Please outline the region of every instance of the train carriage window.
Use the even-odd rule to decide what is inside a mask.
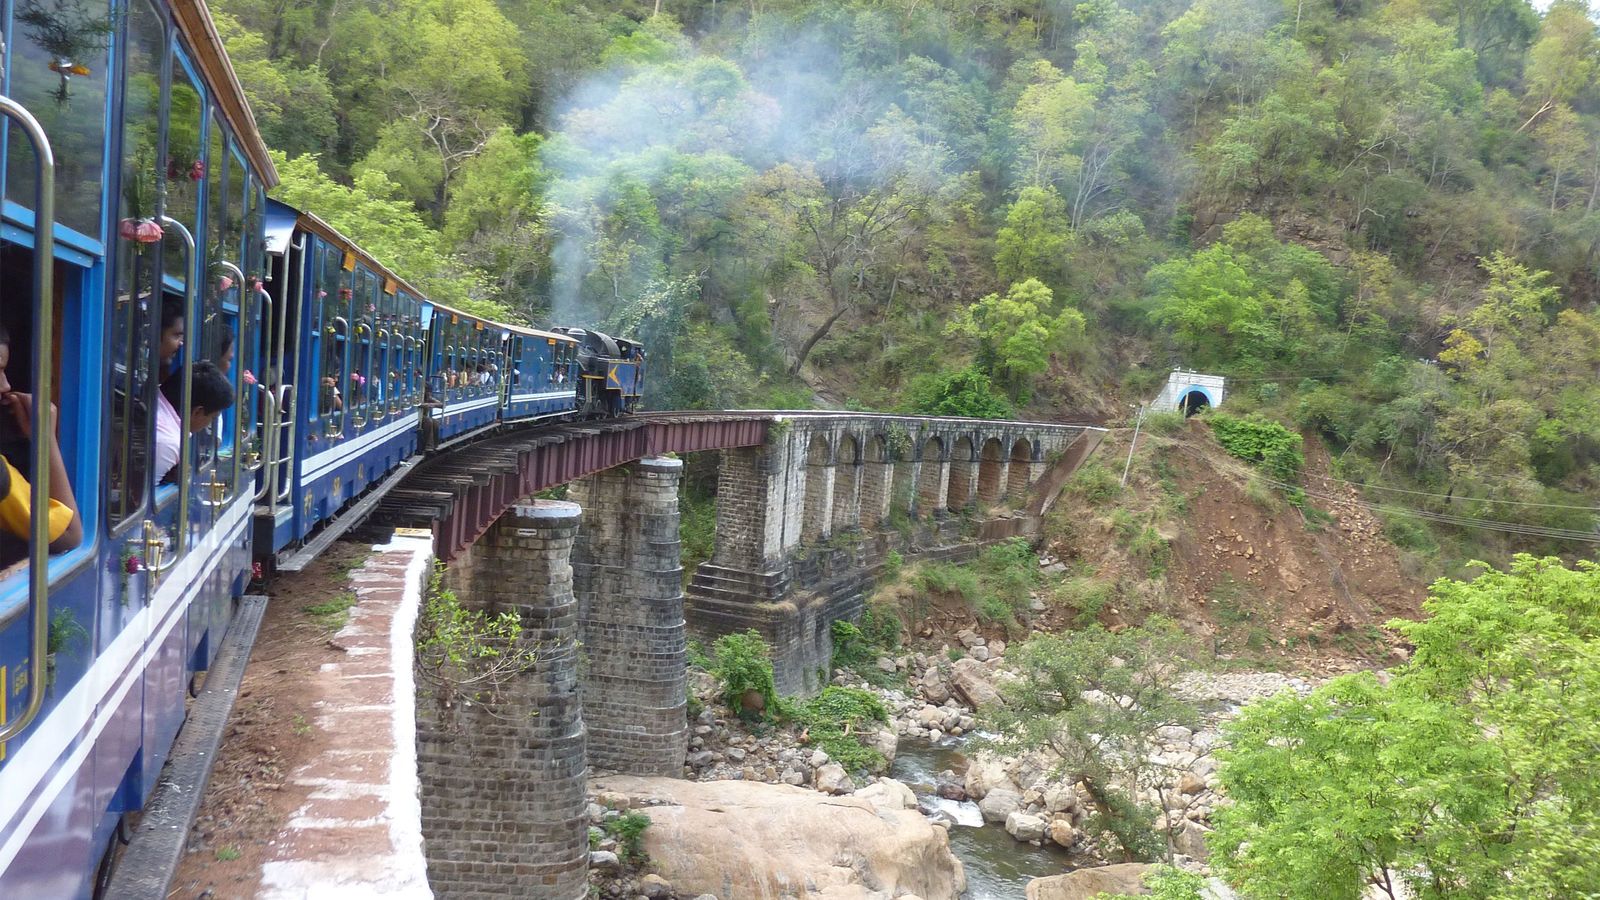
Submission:
[[[127,23],[123,131],[123,154],[110,329],[111,425],[111,458],[108,472],[109,518],[113,530],[141,515],[145,502],[156,363],[151,351],[151,334],[159,327],[160,297],[156,285],[161,229],[155,222],[161,74],[165,37],[163,18],[148,1],[132,0],[127,10]]]
[[[169,101],[166,159],[161,188],[164,192],[166,215],[183,224],[198,241],[200,237],[197,227],[201,184],[207,175],[202,136],[202,100],[200,90],[178,55],[174,53]],[[181,240],[174,236],[165,243],[163,276],[179,291],[188,283],[195,260],[186,260],[186,251]]]
[[[7,55],[11,73],[7,94],[32,112],[49,135],[57,164],[55,208],[58,222],[92,239],[100,239],[107,93],[108,52],[116,27],[109,3],[92,0],[16,0]],[[5,197],[31,210],[35,204],[36,160],[30,143],[19,128],[9,125],[9,158]],[[133,41],[142,41],[148,34],[133,34]],[[134,47],[135,54],[146,48]]]
[[[202,288],[202,318],[198,332],[202,351],[199,358],[215,363],[231,381],[234,377],[232,362],[237,352],[237,292],[232,277],[220,263],[237,262],[224,236],[230,172],[227,165],[225,135],[214,109],[209,117],[208,151],[203,161],[209,167],[203,183],[205,198],[205,227],[202,244],[197,250],[205,261]],[[229,409],[196,437],[202,463],[223,457],[229,452],[235,410]],[[228,496],[232,494],[232,465],[219,465],[212,480],[227,485]]]
[[[382,291],[379,300],[379,321],[376,352],[378,356],[374,375],[380,379],[380,392],[377,413],[380,418],[398,410],[397,406],[399,371],[395,347],[397,342],[397,324],[395,313],[397,299],[395,294]]]
[[[366,424],[370,407],[372,362],[373,316],[376,308],[374,300],[376,281],[370,270],[362,267],[355,272],[351,319],[354,335],[349,377],[350,388],[348,394],[352,406],[353,424],[359,428]]]
[[[318,271],[318,296],[321,302],[321,318],[320,331],[322,343],[318,382],[318,414],[323,423],[323,433],[330,437],[342,434],[345,387],[345,345],[349,334],[347,289],[344,285],[344,273],[341,267],[341,253],[334,247],[322,243],[322,259]]]

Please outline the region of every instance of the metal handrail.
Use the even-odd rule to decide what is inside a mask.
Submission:
[[[279,312],[280,317],[275,358],[279,394],[277,404],[279,413],[286,425],[280,428],[275,437],[273,449],[272,487],[269,493],[269,511],[275,518],[279,503],[288,501],[293,490],[293,467],[297,429],[297,412],[294,408],[294,387],[285,370],[288,301]],[[294,320],[297,324],[303,321],[304,305],[304,278],[307,262],[305,238],[303,234],[293,246],[298,264],[290,267],[291,282],[288,296],[294,297]],[[280,479],[280,467],[287,467],[289,477]],[[287,451],[279,449],[287,432]],[[278,487],[280,480],[285,486],[281,492]]]
[[[269,404],[264,411],[264,420],[259,423],[259,432],[262,442],[261,460],[255,467],[245,467],[252,474],[266,466],[266,444],[268,435],[277,433],[277,410],[275,405]],[[272,317],[275,305],[270,293],[258,281],[254,287],[259,300],[264,306],[260,320],[266,323],[266,343],[270,355],[273,334],[272,327]],[[258,385],[267,380],[271,372],[281,369],[269,355],[265,369],[258,377]],[[270,389],[266,394],[270,397]]]
[[[189,542],[189,509],[192,490],[190,472],[186,471],[190,460],[192,411],[192,382],[195,355],[190,347],[185,347],[181,392],[181,423],[179,466],[183,470],[179,479],[179,492],[178,533],[175,539],[177,546],[173,561],[187,549]],[[190,329],[198,319],[198,304],[197,277],[194,271],[196,244],[192,234],[181,222],[162,213],[157,219],[163,227],[176,229],[183,241],[187,252],[185,267],[185,322]]]
[[[262,461],[249,471],[253,472],[266,468],[269,464],[266,459],[271,452],[270,446],[277,438],[276,425],[270,422],[264,425]],[[261,392],[264,399],[264,407],[270,418],[276,416],[276,402],[271,389],[258,383],[257,387]],[[255,493],[252,502],[258,503],[268,496],[271,488],[271,470],[263,476],[261,486]]]
[[[0,726],[0,743],[27,729],[42,709],[45,697],[49,618],[48,594],[50,466],[55,423],[51,402],[54,361],[53,316],[54,219],[55,157],[44,128],[27,109],[8,97],[0,96],[0,114],[17,122],[32,144],[38,169],[35,187],[34,260],[35,320],[34,325],[33,422],[30,538],[29,545],[29,602],[31,617],[28,699],[20,715]]]
[[[293,490],[293,481],[294,445],[297,429],[295,402],[295,384],[284,384],[279,389],[277,404],[285,424],[280,427],[280,440],[286,436],[287,454],[275,460],[272,474],[274,487],[271,502],[271,510],[275,516],[278,503],[290,502]],[[282,488],[277,487],[281,482]]]
[[[245,413],[243,401],[249,393],[242,389],[243,381],[242,376],[235,390],[236,401],[234,437],[233,467],[232,478],[228,483],[227,500],[231,500],[238,495],[240,478],[246,469],[242,464],[244,450],[241,430],[238,426],[240,419]],[[239,333],[235,339],[236,357],[245,346],[243,300],[249,287],[242,271],[236,264],[227,260],[219,260],[216,264],[232,275],[239,287],[241,303]],[[219,433],[216,438],[219,445],[215,454],[220,455],[221,437]],[[252,473],[260,469],[258,465],[247,470]]]
[[[364,328],[368,335],[367,352],[363,361],[363,367],[369,374],[363,375],[370,383],[371,353],[373,329],[367,319],[358,319],[350,339],[352,357],[357,351],[356,345],[360,343],[360,334]],[[368,384],[362,384],[361,389],[361,401],[352,412],[354,425],[357,429],[364,427],[369,421],[367,414],[370,408],[370,389]],[[348,391],[346,401],[350,400]]]

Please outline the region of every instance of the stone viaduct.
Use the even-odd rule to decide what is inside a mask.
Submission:
[[[494,705],[463,703],[449,710],[418,697],[418,755],[431,884],[444,897],[514,896],[571,900],[586,897],[588,846],[583,784],[588,770],[681,776],[687,745],[686,645],[690,631],[703,639],[755,627],[772,644],[779,690],[791,694],[817,691],[828,675],[832,621],[859,616],[866,589],[890,551],[956,556],[988,541],[1031,532],[1043,507],[1104,433],[1086,426],[846,413],[744,412],[639,416],[623,422],[546,427],[496,436],[425,464],[379,507],[379,521],[434,528],[436,555],[450,561],[447,579],[468,609],[515,612],[541,645],[538,665],[500,688]],[[682,461],[666,454],[720,450],[715,549],[685,590],[678,533]],[[535,499],[532,494],[567,483],[566,500]]]

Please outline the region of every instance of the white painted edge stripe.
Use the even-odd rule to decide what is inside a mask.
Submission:
[[[413,415],[408,414],[379,430],[369,432],[310,457],[303,462],[301,478],[303,482],[314,481],[340,465],[349,462],[374,446],[384,442],[409,429],[417,429],[418,421]]]
[[[388,544],[375,547],[377,551],[408,550],[413,555],[405,571],[404,593],[391,624],[390,637],[394,705],[392,718],[394,749],[390,762],[390,791],[391,813],[389,825],[391,847],[398,858],[401,882],[417,889],[418,896],[431,898],[421,821],[420,786],[416,744],[414,650],[414,631],[421,604],[424,579],[432,560],[431,538],[394,536]]]
[[[571,390],[526,394],[516,394],[511,397],[511,402],[524,402],[547,399],[575,398],[575,392]]]
[[[469,403],[448,404],[443,408],[443,412],[446,417],[495,405],[500,401],[498,395],[477,399]]]
[[[0,848],[0,874],[9,867],[36,825],[80,767],[132,687],[142,681],[143,675],[159,648],[179,621],[187,621],[181,613],[170,616],[158,635],[148,635],[148,629],[183,600],[191,600],[203,583],[196,576],[211,569],[242,531],[252,499],[246,494],[224,513],[224,519],[164,579],[151,603],[139,612],[45,721],[37,728],[0,773],[0,823],[11,821],[23,799],[30,795],[53,763],[71,751],[35,804],[23,814]],[[95,697],[96,712],[85,735],[75,748],[71,744],[81,730],[90,698]],[[110,683],[138,653],[139,659],[119,684]]]

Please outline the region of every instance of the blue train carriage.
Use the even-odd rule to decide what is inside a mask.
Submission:
[[[642,345],[630,339],[613,337],[594,330],[577,328],[556,328],[555,331],[568,335],[579,342],[578,358],[581,373],[577,399],[579,412],[586,417],[596,418],[623,415],[635,411],[643,401],[643,375],[645,356]]]
[[[380,484],[418,449],[418,415],[423,389],[423,295],[317,216],[269,199],[265,216],[272,311],[279,321],[277,353],[281,363],[262,385],[259,399],[266,422],[256,521],[260,555],[283,553],[305,541],[368,490]]]
[[[576,387],[573,373],[578,353],[578,341],[567,335],[515,326],[503,326],[504,353],[510,364],[502,373],[502,421],[506,423],[527,422],[571,416],[575,408]]]
[[[509,369],[506,347],[512,336],[508,328],[469,313],[425,300],[422,305],[422,326],[426,335],[426,378],[422,418],[424,449],[436,449],[460,440],[476,432],[498,424],[505,401],[504,373]]]
[[[0,229],[0,322],[9,332],[6,399],[0,406],[0,450],[14,467],[6,473],[31,499],[31,513],[0,503],[0,541],[0,897],[87,897],[121,816],[146,802],[184,716],[186,685],[211,662],[249,573],[253,451],[262,439],[251,383],[267,361],[262,295],[264,194],[277,177],[203,3],[195,0],[44,1],[3,7],[3,207]],[[10,410],[21,401],[13,391],[54,401],[35,403],[26,427]]]

